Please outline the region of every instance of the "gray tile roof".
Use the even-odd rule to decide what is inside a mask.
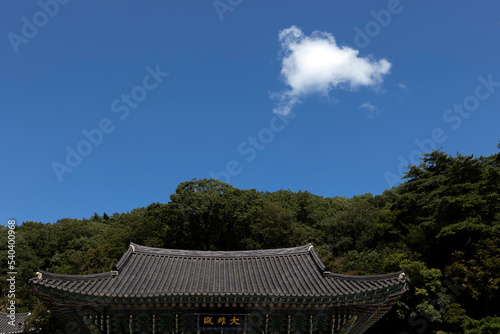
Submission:
[[[327,273],[324,266],[314,251],[311,244],[299,247],[267,250],[218,252],[208,251],[193,251],[151,248],[132,243],[117,265],[117,273],[109,272],[100,274],[75,276],[55,274],[41,271],[30,281],[34,285],[85,295],[119,297],[197,296],[263,296],[312,298],[350,295],[400,286],[402,291],[407,281],[402,272],[376,276],[352,276]]]
[[[30,313],[16,313],[15,316],[14,326],[8,323],[12,320],[7,316],[10,314],[0,312],[0,334],[22,333],[23,331],[23,325]]]

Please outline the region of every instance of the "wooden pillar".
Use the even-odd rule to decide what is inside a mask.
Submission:
[[[337,310],[334,310],[332,313],[332,328],[331,333],[334,334],[335,334],[335,330],[337,314]]]
[[[108,313],[107,311],[103,311],[103,320],[102,318],[103,332],[104,334],[108,334]]]
[[[116,330],[114,318],[114,312],[111,312],[109,316],[108,315],[109,325],[109,332],[112,333],[116,333]]]
[[[101,334],[102,332],[102,314],[100,313],[99,312],[96,316],[96,325],[100,332]]]

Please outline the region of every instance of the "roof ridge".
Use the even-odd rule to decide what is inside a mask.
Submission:
[[[318,256],[314,250],[313,246],[312,244],[308,244],[311,246],[308,248],[308,252],[309,252],[311,256],[313,261],[316,265],[317,266],[321,273],[325,272],[326,267]]]
[[[183,257],[209,257],[213,258],[244,257],[250,258],[255,257],[290,255],[309,253],[312,246],[310,243],[306,245],[296,247],[272,249],[254,250],[226,251],[214,251],[192,250],[173,249],[149,247],[131,243],[129,249],[133,249],[132,253],[142,253],[156,255],[163,255]]]
[[[130,245],[127,250],[122,256],[116,265],[116,270],[120,271],[125,265],[131,257],[134,252],[135,252],[135,248],[133,243],[130,243]]]
[[[72,275],[52,273],[41,270],[37,271],[37,277],[31,278],[30,280],[52,279],[56,280],[77,281],[82,281],[102,279],[107,278],[112,276],[110,272],[99,273],[95,274],[83,275]]]
[[[19,317],[28,316],[32,313],[31,312],[17,313],[18,312],[15,313],[16,317]],[[0,312],[0,316],[6,316],[10,315],[10,313]]]
[[[340,274],[328,272],[329,273],[325,276],[327,277],[336,279],[349,280],[359,281],[370,280],[370,281],[377,280],[398,279],[399,280],[408,280],[406,279],[404,271],[399,271],[393,273],[373,275],[364,275],[366,276],[352,275]]]

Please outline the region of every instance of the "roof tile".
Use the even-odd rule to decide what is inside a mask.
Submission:
[[[400,272],[385,275],[369,276],[353,276],[330,273],[323,275],[325,267],[321,262],[310,244],[298,247],[266,250],[221,252],[176,250],[153,248],[132,244],[116,265],[119,273],[116,277],[108,273],[74,276],[41,272],[42,276],[31,279],[32,284],[46,286],[70,292],[100,296],[139,296],[208,295],[284,296],[302,297],[319,296],[333,297],[382,289],[396,285],[404,285],[407,281],[404,277],[399,278]]]

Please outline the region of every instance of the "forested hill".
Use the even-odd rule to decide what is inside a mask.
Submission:
[[[451,156],[439,150],[423,156],[421,166],[411,166],[402,184],[377,196],[366,194],[347,199],[340,197],[323,198],[307,192],[241,190],[216,180],[194,180],[181,183],[170,197],[171,201],[166,204],[157,203],[122,214],[96,214],[88,219],[62,219],[52,224],[25,221],[17,230],[16,247],[18,268],[17,312],[36,310],[38,326],[45,326],[45,332],[57,325],[29,290],[28,281],[38,269],[64,274],[86,274],[109,271],[127,249],[131,241],[141,245],[168,248],[212,250],[236,250],[290,247],[311,243],[330,271],[357,275],[389,273],[404,269],[411,282],[411,288],[391,312],[371,329],[369,333],[400,333],[403,329],[409,333],[433,333],[438,330],[448,333],[463,333],[462,323],[468,328],[491,326],[493,334],[500,332],[500,318],[485,318],[500,316],[500,153],[485,157]],[[1,268],[7,268],[7,229],[1,226]],[[3,312],[6,304],[6,271],[2,270],[1,287]],[[467,333],[491,333],[469,329]],[[482,322],[467,319],[483,319]]]

